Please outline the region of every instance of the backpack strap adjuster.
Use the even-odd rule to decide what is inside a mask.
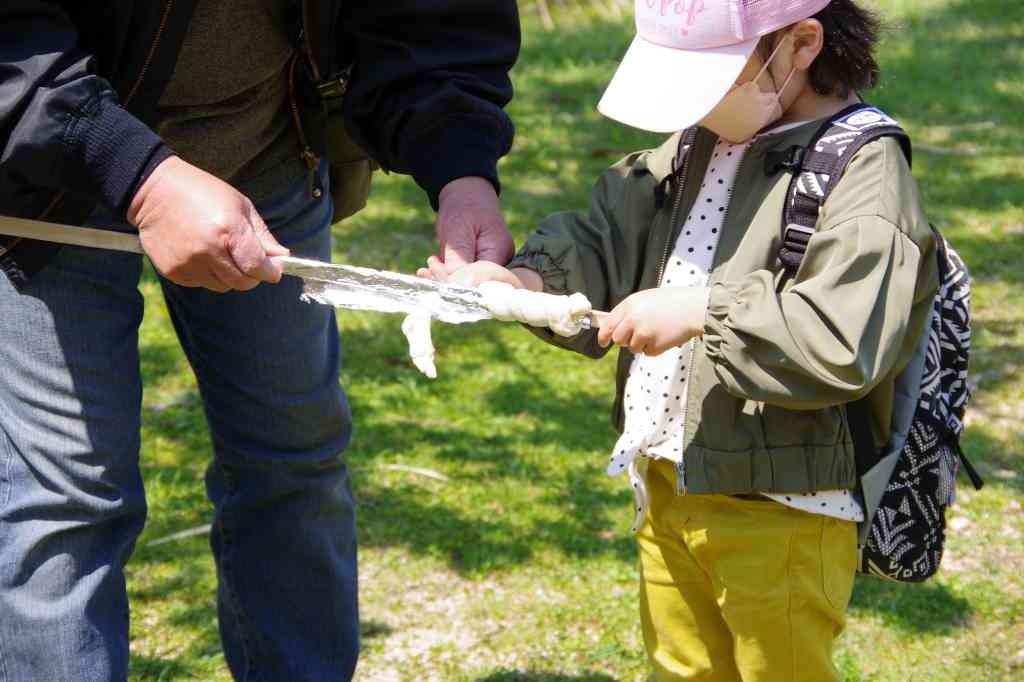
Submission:
[[[779,258],[787,269],[796,270],[799,266],[803,256],[806,252],[808,243],[815,232],[814,228],[801,225],[792,222],[783,231],[783,243],[779,251]]]
[[[816,225],[821,209],[830,193],[842,176],[848,162],[865,145],[884,136],[892,136],[900,142],[909,164],[910,156],[910,140],[896,121],[874,107],[860,103],[846,108],[824,122],[815,133],[806,147],[794,146],[784,150],[768,152],[765,159],[765,171],[770,176],[782,169],[790,171],[792,175],[783,211],[782,243],[779,252],[780,261],[791,274],[798,269]]]
[[[801,170],[806,151],[805,147],[795,145],[783,150],[774,150],[767,152],[765,160],[765,171],[766,175],[771,176],[783,170],[795,173]]]

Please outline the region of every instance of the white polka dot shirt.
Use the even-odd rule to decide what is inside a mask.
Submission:
[[[610,459],[607,472],[613,476],[626,471],[636,494],[635,532],[639,527],[647,508],[646,484],[637,459],[642,457],[670,459],[685,473],[685,464],[681,450],[687,391],[688,369],[693,350],[693,340],[683,346],[671,349],[655,357],[639,354],[633,359],[625,389],[625,426]],[[749,143],[736,145],[720,140],[715,148],[696,201],[684,224],[666,265],[661,286],[706,287],[738,168]],[[783,504],[805,511],[857,522],[863,520],[863,512],[857,500],[846,490],[832,490],[808,494],[765,494]]]

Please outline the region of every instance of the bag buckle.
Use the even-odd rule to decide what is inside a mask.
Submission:
[[[321,98],[327,100],[343,97],[347,91],[348,85],[348,80],[339,78],[325,81],[320,83],[316,86]]]
[[[330,77],[317,84],[316,88],[322,99],[329,100],[344,97],[349,87],[352,68],[351,65],[334,76]]]
[[[805,147],[795,145],[785,150],[777,151],[769,151],[766,156],[765,163],[765,169],[766,175],[770,176],[775,174],[782,170],[786,170],[792,172],[797,172],[801,170],[806,151]]]

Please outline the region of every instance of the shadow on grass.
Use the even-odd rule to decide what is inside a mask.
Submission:
[[[975,423],[965,430],[962,442],[964,452],[983,478],[986,486],[1008,486],[1019,492],[1024,491],[1024,463],[1020,452],[1010,450],[990,432],[988,427]],[[962,486],[966,490],[973,490],[962,475],[958,480],[958,486]],[[994,475],[997,470],[1005,473],[999,476]],[[1015,424],[1011,428],[1020,429],[1019,425]]]
[[[476,682],[615,682],[615,678],[603,674],[591,673],[580,675],[565,675],[561,674],[530,671],[499,671],[477,679]]]
[[[1024,119],[1024,92],[1016,88],[1001,87],[1008,77],[1018,76],[1022,67],[1018,28],[1024,9],[1019,3],[1007,3],[1002,0],[959,0],[940,7],[912,11],[904,22],[889,26],[883,37],[881,60],[882,74],[881,87],[870,95],[893,112],[922,125],[931,125],[994,122],[994,127],[966,128],[958,131],[957,140],[980,145],[983,151],[1012,154],[1024,151],[1021,138],[1017,134]],[[965,192],[960,198],[967,199],[967,205],[982,208],[986,194],[971,196]]]
[[[367,640],[392,634],[394,629],[385,623],[378,621],[360,621],[360,634],[362,639]]]
[[[996,277],[1024,284],[1019,264],[1024,254],[1024,234],[980,234],[978,229],[967,234],[958,223],[958,217],[970,210],[984,217],[1020,204],[1020,171],[1007,170],[1000,158],[1024,155],[1024,88],[1007,86],[1008,79],[1018,78],[1024,67],[1017,26],[1024,15],[1024,6],[999,0],[961,0],[937,10],[920,11],[887,32],[881,57],[882,85],[867,96],[913,128],[950,127],[949,148],[965,145],[973,150],[970,155],[938,154],[923,148],[916,156],[915,169],[927,212],[961,252],[976,278]]]
[[[463,575],[476,575],[494,570],[505,570],[525,563],[544,548],[556,548],[567,556],[578,557],[609,555],[626,562],[633,560],[635,552],[631,538],[626,537],[626,517],[619,523],[608,520],[606,510],[610,502],[615,510],[624,512],[628,508],[627,494],[606,494],[583,490],[580,494],[568,493],[555,502],[565,504],[566,514],[556,521],[536,521],[526,526],[501,520],[496,515],[486,519],[459,513],[447,505],[427,502],[422,490],[412,486],[401,486],[363,493],[359,499],[362,511],[360,545],[386,547],[402,546],[415,553],[436,556],[446,561],[452,569]]]
[[[176,375],[183,371],[190,371],[187,363],[176,341],[175,342],[159,343],[150,342],[140,349],[140,365],[142,373],[148,382],[158,382],[171,376]]]
[[[166,657],[130,654],[130,670],[132,679],[157,680],[184,679],[203,679],[207,666],[198,666],[184,661],[201,661],[220,656],[221,646],[216,620],[216,610],[212,605],[208,607],[198,606],[188,608],[188,616],[193,620],[202,620],[205,625],[184,651],[176,651]],[[390,635],[394,630],[385,624],[374,621],[360,621],[361,639],[366,640]]]
[[[427,403],[437,399],[430,394],[458,390],[459,378],[476,375],[491,364],[514,367],[514,377],[484,389],[476,398],[479,419],[528,424],[528,429],[473,429],[452,421],[398,416],[385,412],[372,412],[359,421],[349,460],[357,463],[357,489],[361,507],[360,543],[365,546],[405,546],[413,552],[443,557],[451,568],[464,575],[527,563],[540,549],[554,548],[568,556],[581,557],[609,554],[625,562],[634,560],[632,540],[625,535],[629,491],[607,492],[596,481],[605,474],[589,464],[567,461],[565,467],[547,467],[523,455],[537,449],[566,444],[568,449],[593,453],[611,445],[608,423],[609,398],[598,399],[581,392],[566,397],[558,389],[558,377],[545,376],[530,366],[530,358],[518,356],[490,326],[458,328],[458,342],[486,349],[482,357],[461,361],[457,368],[442,365],[442,378],[412,394]],[[531,491],[540,479],[547,482],[539,501],[559,512],[556,519],[527,513],[523,519],[500,512],[481,514],[479,509],[437,502],[417,484],[379,485],[371,474],[375,461],[426,445],[436,459],[452,463],[448,477],[467,492],[483,478],[489,484]],[[374,331],[356,331],[345,334],[350,353],[349,362],[364,368],[385,361],[384,374],[392,372],[390,359],[394,357],[396,372],[409,373],[403,339],[377,339]],[[415,414],[415,406],[389,401],[397,413]],[[440,347],[456,342],[449,332],[437,334]],[[485,500],[482,504],[500,507],[502,500]]]
[[[199,677],[196,666],[185,663],[179,660],[159,658],[132,654],[129,661],[131,675],[135,678],[146,680],[194,679]]]
[[[849,611],[854,614],[875,614],[887,625],[906,632],[946,634],[968,626],[972,611],[971,605],[967,600],[952,594],[945,585],[933,582],[913,585],[894,583],[870,577],[857,576]]]

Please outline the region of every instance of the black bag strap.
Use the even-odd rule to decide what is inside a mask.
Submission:
[[[968,459],[963,451],[958,438],[951,438],[950,441],[975,489],[980,491],[985,483],[977,471]]]
[[[856,465],[858,476],[863,476],[873,468],[880,460],[880,449],[875,446],[870,424],[866,397],[861,399],[845,404],[848,424],[853,442]]]
[[[898,139],[909,164],[912,159],[910,139],[899,123],[875,107],[862,102],[846,108],[822,124],[807,147],[795,146],[785,150],[770,152],[766,160],[766,172],[771,175],[783,169],[792,173],[782,221],[782,244],[779,251],[779,259],[788,271],[795,272],[799,267],[810,239],[814,233],[821,208],[842,176],[849,161],[864,146],[882,137],[890,136]]]

